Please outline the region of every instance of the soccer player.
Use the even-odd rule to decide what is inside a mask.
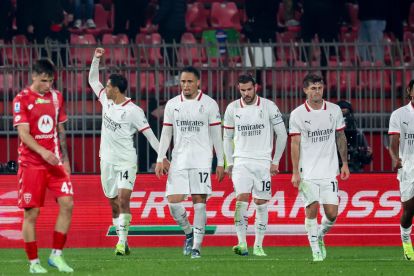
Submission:
[[[224,148],[227,164],[227,172],[232,179],[237,199],[234,220],[239,244],[232,248],[235,253],[241,255],[248,255],[246,239],[246,232],[248,225],[248,219],[247,215],[249,195],[252,194],[256,209],[255,229],[256,235],[253,250],[253,254],[257,256],[266,256],[262,246],[263,241],[268,222],[268,214],[267,203],[272,198],[271,183],[271,176],[278,174],[279,161],[286,145],[287,136],[281,113],[275,103],[257,95],[257,85],[255,79],[249,75],[241,75],[238,79],[238,88],[242,97],[230,103],[226,110],[224,118]],[[272,160],[271,156],[274,139],[274,132],[277,136],[275,152]]]
[[[101,181],[105,195],[109,200],[112,211],[113,223],[116,227],[119,239],[115,249],[115,255],[126,255],[130,254],[130,250],[128,246],[127,239],[129,227],[132,217],[130,211],[130,198],[135,183],[137,168],[137,155],[133,140],[133,136],[137,131],[143,133],[154,150],[158,150],[159,142],[155,136],[149,125],[142,109],[136,105],[128,98],[125,95],[128,83],[125,77],[119,74],[111,74],[108,79],[105,87],[99,82],[99,65],[100,59],[105,52],[103,48],[96,48],[89,72],[89,83],[102,105],[102,122],[100,152],[100,157]],[[162,158],[166,169],[170,165],[165,158]]]
[[[405,259],[414,261],[414,254],[411,240],[412,222],[414,214],[414,122],[414,80],[411,80],[406,91],[407,93],[407,97],[410,101],[408,104],[394,111],[391,115],[389,126],[390,144],[389,151],[392,159],[395,163],[398,173],[397,178],[400,184],[400,192],[403,211],[400,220],[400,226],[401,236]]]
[[[71,171],[68,157],[64,124],[67,120],[62,93],[52,88],[54,77],[56,70],[52,62],[46,59],[41,59],[34,63],[32,69],[32,84],[23,90],[14,98],[13,105],[14,126],[17,127],[18,135],[21,142],[19,146],[18,195],[18,206],[24,209],[24,216],[22,230],[26,253],[30,262],[29,273],[47,273],[46,269],[40,264],[36,239],[36,222],[40,212],[40,208],[44,205],[45,194],[47,189],[53,193],[59,206],[59,211],[54,230],[52,252],[48,260],[49,265],[56,268],[62,272],[73,272],[72,268],[68,266],[63,257],[62,252],[67,236],[71,221],[73,205],[73,190],[70,178]]]
[[[211,178],[211,170],[213,155],[213,145],[215,150],[217,158],[216,177],[220,183],[224,175],[224,163],[221,130],[221,118],[217,104],[212,98],[198,90],[200,83],[200,75],[197,69],[191,66],[183,69],[180,75],[181,93],[167,102],[164,113],[164,120],[155,172],[158,177],[164,174],[165,168],[162,163],[162,159],[169,147],[174,135],[174,147],[172,153],[172,159],[166,187],[166,194],[171,215],[184,232],[186,236],[183,253],[187,256],[191,254],[191,258],[201,258],[200,249],[205,232],[206,218],[206,198],[212,193]],[[194,232],[188,220],[186,211],[181,202],[191,193],[194,209]]]
[[[321,76],[314,74],[307,74],[303,81],[303,90],[307,97],[305,103],[296,108],[290,115],[289,128],[289,134],[291,138],[291,158],[293,167],[292,182],[294,187],[298,188],[305,205],[305,227],[313,255],[313,261],[323,261],[327,255],[324,243],[324,237],[334,224],[338,213],[338,183],[337,178],[339,166],[337,152],[338,151],[342,161],[340,176],[342,180],[348,179],[350,175],[347,157],[347,143],[344,131],[345,125],[340,107],[323,99],[324,82]],[[318,202],[323,205],[325,215],[323,216],[319,230],[317,219],[319,206]]]

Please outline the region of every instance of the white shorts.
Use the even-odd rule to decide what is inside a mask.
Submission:
[[[307,180],[301,180],[299,187],[299,192],[304,203],[306,207],[316,201],[322,204],[330,204],[337,205],[339,204],[338,193],[338,182],[336,178],[332,179]]]
[[[104,193],[106,197],[111,198],[115,198],[118,194],[118,189],[124,189],[133,190],[136,178],[137,166],[123,167],[111,164],[101,160],[100,166],[101,170],[101,181]]]
[[[166,187],[166,196],[178,194],[182,195],[201,194],[211,195],[212,191],[211,180],[211,168],[201,168],[197,169],[172,170],[169,172]]]
[[[410,164],[404,164],[403,167],[398,170],[397,179],[399,180],[400,188],[401,202],[405,202],[409,200],[414,197],[414,167]]]
[[[270,170],[271,162],[266,160],[255,160],[235,159],[235,161],[232,172],[232,180],[236,196],[246,193],[252,194],[253,198],[259,199],[270,200],[272,196],[271,181]]]

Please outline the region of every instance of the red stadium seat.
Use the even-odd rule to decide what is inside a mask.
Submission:
[[[92,60],[93,54],[95,48],[97,43],[94,36],[91,34],[80,35],[74,34],[72,33],[70,37],[70,45],[71,43],[70,52],[72,60],[75,64],[90,64]]]
[[[130,71],[123,73],[128,80],[129,80],[129,84],[131,93],[136,93],[136,92],[140,93],[145,98],[151,94],[158,92],[163,90],[164,81],[164,77],[161,73],[147,72],[140,72]]]
[[[237,30],[237,31],[241,31],[240,17],[239,12],[235,3],[233,2],[213,2],[211,9],[211,14],[210,18],[212,27],[218,29],[233,28]]]
[[[350,32],[348,33],[342,33],[340,36],[340,42],[343,43],[342,46],[339,46],[339,50],[341,58],[344,61],[349,61],[355,64],[358,61],[356,47],[355,45],[358,39],[358,33],[356,32]]]
[[[193,34],[187,32],[182,35],[181,40],[181,45],[179,49],[179,54],[178,59],[181,64],[186,65],[194,65],[199,64],[206,61],[206,56],[201,46],[197,41]]]
[[[390,72],[387,70],[381,70],[382,63],[361,62],[360,66],[359,77],[359,84],[362,89],[368,92],[372,91],[384,91],[388,93],[391,91],[390,76]]]
[[[99,36],[104,33],[112,33],[112,29],[108,26],[110,26],[111,18],[111,11],[106,11],[103,6],[102,4],[95,4],[94,15],[94,21],[96,25],[96,29],[85,29],[85,32],[91,34],[95,36]]]
[[[0,73],[0,93],[12,92],[15,87],[13,81],[13,75],[9,73],[1,72]],[[1,98],[3,98],[2,96]]]
[[[110,51],[106,53],[106,62],[112,64],[128,64],[133,63],[133,59],[131,54],[129,50],[129,40],[126,34],[113,35],[109,34],[104,34],[102,40],[102,44],[110,47],[106,49]]]
[[[358,18],[358,14],[359,6],[351,3],[347,3],[348,11],[350,19],[352,30],[356,33],[359,29],[360,22]]]
[[[298,48],[295,43],[298,42],[298,34],[294,32],[285,32],[283,33],[276,33],[276,40],[278,44],[276,49],[277,55],[277,59],[282,61],[291,62],[300,58]]]
[[[5,44],[2,50],[2,54],[4,59],[4,63],[11,65],[20,66],[24,66],[30,63],[36,56],[35,51],[31,50],[32,48],[28,47],[29,42],[24,35],[15,35],[12,40],[13,44],[9,44]],[[15,46],[13,47],[14,43]]]
[[[152,34],[138,33],[135,39],[136,46],[135,51],[135,55],[138,62],[142,65],[150,65],[159,64],[162,62],[163,58],[161,54],[161,43],[162,39],[159,33],[150,33]],[[141,45],[147,45],[144,47]]]
[[[352,63],[348,61],[338,63],[335,61],[329,61],[329,67],[333,70],[328,70],[326,78],[327,86],[331,93],[336,94],[335,92],[345,93],[346,91],[350,91],[355,92],[357,88],[357,76],[356,72],[353,68]],[[347,67],[351,68],[348,70],[345,68]]]
[[[188,32],[196,33],[200,33],[205,30],[209,28],[207,20],[208,18],[208,12],[205,8],[203,4],[199,2],[194,2],[196,3],[190,3],[187,5],[186,20],[186,28]]]

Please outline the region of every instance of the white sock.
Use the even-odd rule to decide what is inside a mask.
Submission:
[[[115,226],[116,230],[116,234],[119,238],[119,226],[118,217],[116,218],[112,218],[113,226]]]
[[[30,264],[35,264],[39,263],[40,265],[40,261],[39,258],[34,259],[30,260]]]
[[[321,252],[318,244],[318,225],[316,217],[315,219],[313,219],[305,218],[305,228],[307,232],[308,236],[309,243],[313,253]]]
[[[190,224],[188,220],[187,213],[185,209],[182,204],[183,203],[168,203],[169,207],[170,213],[177,224],[179,225],[186,235],[192,233],[192,229]]]
[[[411,226],[408,228],[403,228],[400,224],[401,238],[402,242],[405,243],[411,243],[411,236],[412,226]]]
[[[318,235],[319,236],[323,238],[329,231],[335,223],[336,222],[336,218],[334,221],[330,221],[330,220],[325,217],[327,216],[323,216],[322,221],[321,219],[321,224],[319,228]]]
[[[118,222],[118,226],[119,232],[118,230],[119,238],[118,244],[125,244],[127,241],[128,234],[130,223],[132,218],[131,214],[126,213],[122,213],[119,215]]]
[[[62,254],[62,250],[56,249],[52,249],[52,250],[51,254],[55,256],[61,256]]]
[[[246,235],[248,224],[248,215],[247,217],[248,202],[238,201],[236,201],[236,207],[234,217],[234,221],[237,235],[239,244],[240,243],[246,243]]]
[[[261,247],[263,242],[264,236],[267,228],[268,220],[268,212],[267,203],[260,205],[256,205],[255,229],[255,241],[254,246],[259,246]]]
[[[194,233],[194,238],[193,249],[200,249],[205,233],[205,227],[207,218],[206,209],[206,204],[204,203],[198,203],[194,204],[194,221],[193,225]]]

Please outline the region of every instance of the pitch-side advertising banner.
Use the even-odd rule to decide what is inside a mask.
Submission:
[[[398,184],[394,174],[354,174],[348,181],[339,181],[339,192],[340,202],[337,223],[325,239],[329,245],[399,245],[399,219],[401,211]],[[129,242],[131,246],[181,246],[183,239],[183,233],[176,225],[169,213],[167,202],[164,196],[166,177],[160,180],[151,174],[138,175],[131,200],[132,219]],[[108,201],[103,195],[99,175],[72,175],[75,203],[72,224],[67,243],[67,247],[113,247],[117,240],[115,229],[112,225],[112,216]],[[291,175],[278,175],[272,179],[273,196],[269,203],[269,223],[264,245],[307,245],[307,239],[304,228],[304,208],[297,191],[290,182]],[[213,178],[213,194],[207,201],[208,223],[204,245],[229,246],[237,242],[233,221],[235,205],[235,197],[231,180],[227,178],[220,184]],[[19,247],[23,245],[21,229],[23,211],[16,207],[17,197],[17,183],[15,174],[0,177],[0,248]],[[59,208],[52,195],[48,194],[45,205],[41,210],[37,225],[37,237],[40,247],[50,247],[52,242],[52,233]],[[254,240],[254,214],[255,206],[252,202],[249,207],[249,241]],[[191,197],[184,204],[192,222],[193,216]]]

